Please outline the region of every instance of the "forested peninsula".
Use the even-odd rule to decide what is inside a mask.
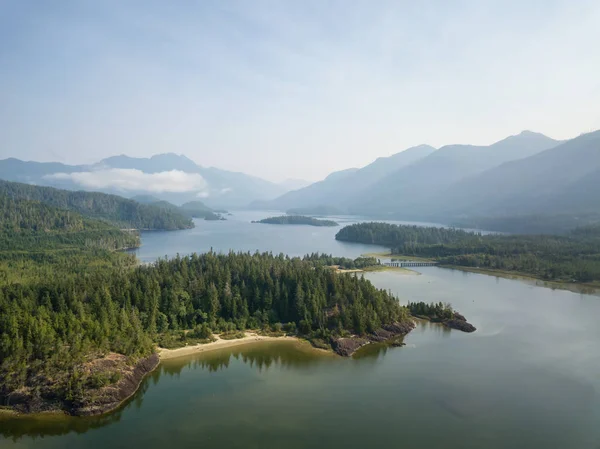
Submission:
[[[271,224],[286,225],[299,225],[322,226],[330,227],[339,226],[337,222],[330,220],[326,220],[318,219],[311,217],[296,215],[283,215],[285,216],[271,217],[267,218],[257,221],[253,221],[253,223]]]
[[[505,271],[525,274],[549,281],[587,283],[600,281],[600,225],[577,228],[566,235],[521,235],[481,234],[452,228],[422,227],[373,222],[355,224],[342,228],[336,235],[337,240],[382,245],[390,248],[392,255],[428,258],[435,260],[443,265]]]
[[[172,348],[208,342],[218,333],[223,338],[236,338],[248,330],[274,336],[285,334],[305,338],[318,348],[331,349],[347,357],[366,343],[383,341],[397,344],[414,326],[410,311],[389,292],[376,288],[364,277],[333,271],[331,264],[348,267],[367,266],[376,262],[371,258],[348,259],[318,254],[295,258],[267,253],[194,254],[139,266],[135,256],[115,250],[139,245],[139,234],[134,231],[124,231],[107,221],[88,217],[72,210],[61,209],[39,202],[0,195],[0,204],[4,212],[0,218],[0,399],[2,406],[20,412],[62,411],[76,415],[93,415],[113,410],[135,392],[144,376],[158,365],[157,347]]]

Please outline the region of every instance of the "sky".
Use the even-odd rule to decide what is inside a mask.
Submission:
[[[0,158],[13,157],[28,160],[91,163],[118,153],[139,157],[168,152],[184,154],[199,164],[243,172],[277,182],[291,177],[316,181],[334,170],[363,166],[376,159],[422,143],[437,146],[456,143],[489,144],[528,128],[562,140],[600,128],[600,3],[596,0],[476,0],[392,1],[378,0],[228,1],[87,0],[48,2],[28,0],[0,1]]]

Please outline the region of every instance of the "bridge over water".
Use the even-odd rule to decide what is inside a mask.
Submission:
[[[433,262],[413,261],[400,261],[398,262],[388,262],[384,263],[385,266],[392,267],[422,267],[433,266],[437,265],[437,262]]]

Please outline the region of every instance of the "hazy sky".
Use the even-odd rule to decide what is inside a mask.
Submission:
[[[600,0],[402,1],[353,0],[235,1],[60,1],[0,0],[0,157],[87,164],[113,154],[144,156],[164,152],[183,153],[202,165],[242,171],[276,181],[290,177],[317,180],[333,170],[364,165],[379,156],[385,156],[424,142],[435,146],[452,143],[487,144],[528,128],[562,140],[600,127]]]

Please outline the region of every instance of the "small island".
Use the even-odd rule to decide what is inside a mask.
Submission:
[[[414,317],[445,325],[447,327],[469,333],[476,331],[476,329],[472,324],[468,323],[465,317],[453,309],[450,304],[445,304],[441,302],[435,303],[415,302],[410,302],[407,307],[411,314]]]
[[[305,216],[297,215],[285,215],[283,216],[271,217],[267,218],[257,221],[252,221],[252,223],[272,224],[283,225],[304,225],[317,226],[319,227],[324,226],[329,227],[340,226],[337,222],[329,220],[323,220]]]

